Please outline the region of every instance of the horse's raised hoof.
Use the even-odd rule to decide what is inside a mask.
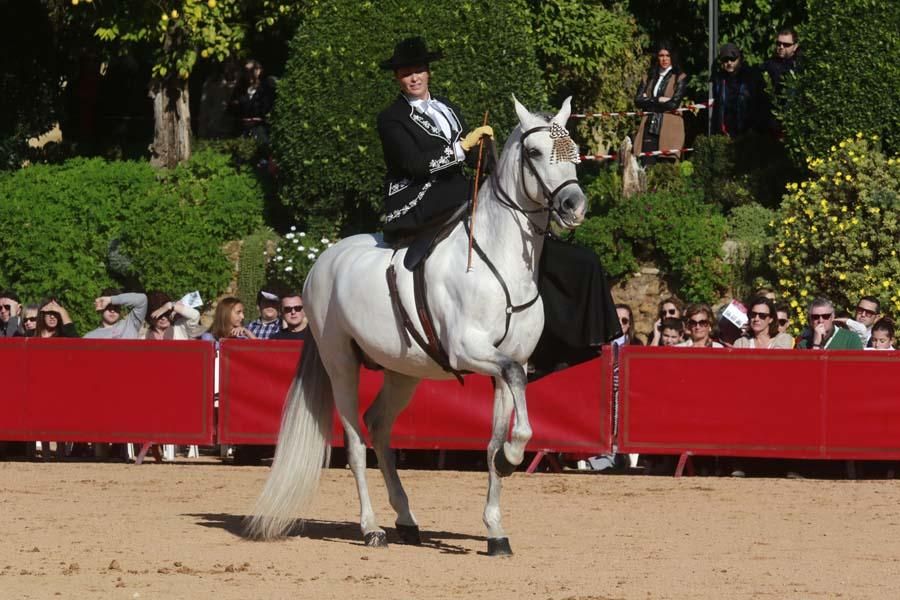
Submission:
[[[513,554],[507,537],[500,538],[488,538],[488,548],[487,552],[488,556],[512,556]]]
[[[499,477],[506,477],[512,474],[516,469],[516,465],[514,465],[508,461],[502,447],[494,454],[494,467]]]
[[[396,524],[397,533],[400,539],[401,543],[412,545],[422,545],[419,528],[415,525],[408,525]]]
[[[383,531],[375,531],[367,533],[364,537],[366,547],[379,548],[387,548],[388,546],[386,533]]]

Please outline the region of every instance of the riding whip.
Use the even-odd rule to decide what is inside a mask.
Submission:
[[[471,225],[469,231],[468,259],[466,272],[472,271],[472,258],[475,224],[474,223],[478,200],[479,181],[480,177],[484,142],[484,135],[479,141],[479,149],[475,176],[473,198],[470,221]],[[486,126],[488,121],[488,111],[485,111],[483,119],[483,126]]]

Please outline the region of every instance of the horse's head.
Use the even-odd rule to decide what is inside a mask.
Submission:
[[[578,147],[566,131],[565,126],[571,112],[570,97],[565,100],[558,113],[548,120],[544,117],[531,113],[513,97],[521,129],[521,186],[528,199],[548,209],[557,224],[567,229],[573,229],[583,222],[586,210],[586,197],[578,184],[575,165],[579,162]]]

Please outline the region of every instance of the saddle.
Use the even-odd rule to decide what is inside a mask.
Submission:
[[[405,268],[413,273],[414,294],[417,316],[424,332],[424,337],[417,330],[401,300],[398,292],[396,268],[392,261],[386,271],[386,276],[391,299],[396,314],[402,322],[404,339],[407,346],[411,346],[410,336],[424,352],[447,372],[452,373],[462,385],[465,372],[454,369],[450,366],[448,354],[437,337],[430,310],[427,301],[427,290],[424,268],[426,260],[437,244],[447,236],[465,216],[468,209],[467,203],[450,213],[449,217],[412,235],[402,237],[389,241],[395,253],[404,247],[408,248],[403,262]]]

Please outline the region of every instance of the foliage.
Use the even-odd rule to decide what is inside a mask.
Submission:
[[[291,226],[290,231],[283,236],[279,242],[274,254],[270,259],[268,265],[269,281],[275,281],[290,290],[302,290],[304,283],[309,271],[321,252],[330,247],[339,240],[332,230],[312,229],[308,233],[304,231],[297,231],[297,226]]]
[[[231,268],[221,249],[228,236],[243,237],[258,221],[262,198],[229,197],[227,189],[251,193],[256,189],[242,181],[248,176],[232,171],[202,171],[200,164],[218,163],[211,159],[184,166],[189,175],[154,171],[148,164],[136,162],[107,162],[100,159],[74,159],[59,165],[37,165],[0,177],[0,197],[4,198],[5,217],[0,224],[0,239],[16,241],[0,245],[0,288],[13,288],[29,302],[54,293],[69,310],[82,334],[97,324],[92,301],[103,287],[122,286],[131,289],[162,289],[175,296],[197,289],[205,299],[215,298],[230,280]],[[231,211],[234,222],[226,227],[220,220]]]
[[[671,183],[657,191],[625,199],[620,196],[603,197],[604,182],[599,178],[585,188],[593,206],[591,215],[576,231],[576,240],[592,248],[598,255],[605,269],[615,278],[626,277],[639,269],[641,262],[653,260],[672,277],[681,296],[689,301],[711,301],[729,282],[729,270],[722,257],[722,246],[726,231],[726,220],[713,205],[704,202],[702,192],[685,181]]]
[[[812,297],[823,294],[833,300],[837,306],[851,308],[861,295],[878,296],[885,311],[900,315],[900,259],[897,255],[900,236],[900,156],[887,157],[879,148],[877,136],[866,137],[860,133],[835,145],[821,158],[809,159],[810,179],[789,185],[782,206],[773,224],[778,242],[773,249],[773,260],[779,284],[801,324],[806,322],[805,311]]]
[[[900,150],[900,114],[895,110],[897,94],[900,87],[900,67],[895,58],[900,52],[900,16],[896,4],[877,0],[809,0],[809,21],[803,31],[803,45],[806,55],[806,62],[795,78],[788,81],[788,98],[782,118],[789,144],[796,157],[824,155],[832,144],[859,131],[867,135],[879,135],[888,153]]]
[[[531,110],[544,105],[543,84],[531,40],[531,29],[524,0],[502,0],[491,2],[460,0],[455,2],[391,0],[376,3],[351,0],[314,1],[292,43],[290,59],[281,81],[272,123],[273,144],[283,177],[282,200],[313,227],[336,226],[345,231],[373,230],[378,226],[375,216],[382,204],[381,183],[384,171],[382,151],[375,127],[376,114],[396,98],[397,86],[390,73],[379,70],[378,63],[391,55],[397,41],[412,35],[422,35],[430,47],[442,49],[446,58],[432,63],[432,92],[445,95],[460,105],[469,125],[480,124],[485,110],[489,111],[489,120],[500,137],[517,123],[510,95],[514,93]]]
[[[531,0],[534,26],[534,38],[540,62],[544,68],[548,96],[553,104],[559,104],[566,96],[573,95],[573,105],[577,111],[624,111],[632,109],[635,91],[647,66],[641,55],[646,40],[638,31],[635,21],[622,4],[590,0],[586,2],[575,0]],[[604,153],[626,135],[633,134],[634,122],[627,119],[585,119],[578,122],[577,128],[581,138],[586,141],[592,153]]]
[[[769,251],[772,244],[772,223],[776,212],[757,203],[752,202],[732,209],[728,217],[728,236],[736,245],[733,255],[728,258],[730,263],[736,267],[735,278],[733,285],[735,295],[739,297],[746,296],[750,291],[748,284],[753,281],[770,280],[772,270],[769,259]]]
[[[240,251],[238,263],[237,296],[244,305],[245,318],[252,321],[258,317],[257,294],[266,285],[267,267],[267,252],[269,243],[278,239],[278,235],[268,227],[263,227],[255,231],[244,239]]]

